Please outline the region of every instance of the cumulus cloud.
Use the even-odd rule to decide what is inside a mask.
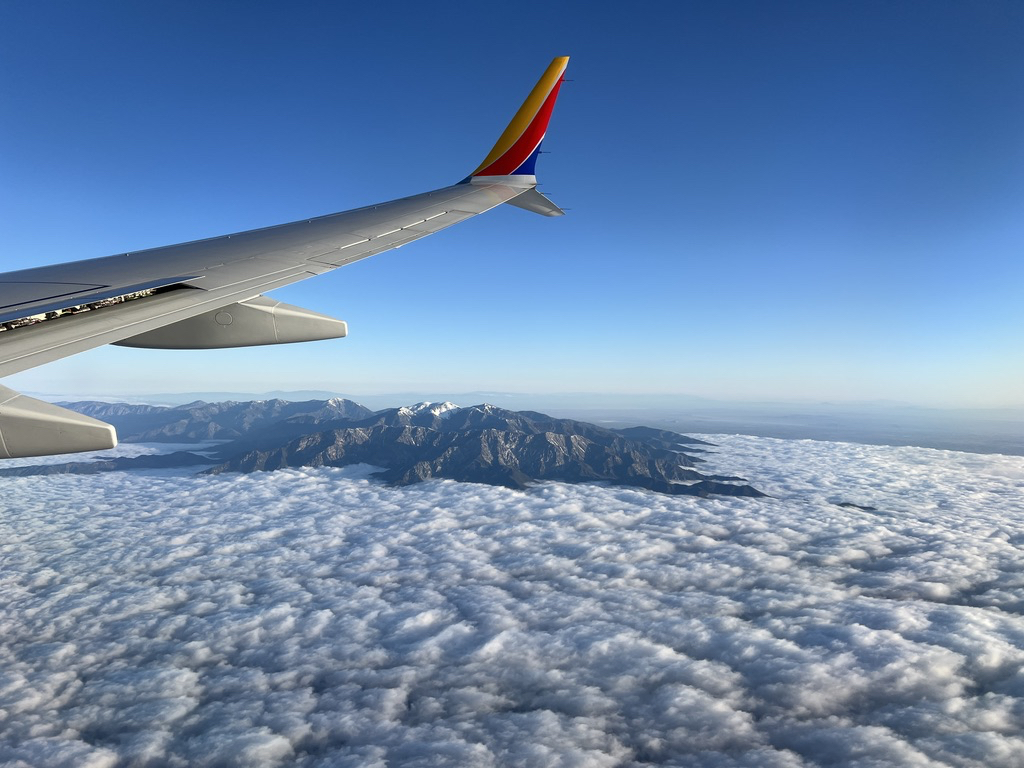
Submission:
[[[375,483],[366,467],[198,477],[179,470],[7,479],[0,521],[0,763],[18,766],[340,766],[431,765],[528,766],[747,766],[888,765],[1015,766],[1024,763],[1024,590],[1024,458],[720,435],[708,469],[747,477],[771,499],[669,497],[637,490],[545,483],[524,492],[438,480],[399,490]]]

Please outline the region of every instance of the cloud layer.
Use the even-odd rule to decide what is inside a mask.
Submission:
[[[547,483],[525,492],[438,480],[401,490],[381,486],[362,467],[200,477],[181,471],[11,479],[4,484],[0,533],[0,763],[18,766],[345,766],[424,765],[535,766],[814,766],[818,765],[1009,766],[1024,764],[1024,554],[1024,459],[917,449],[720,436],[708,470],[745,476],[773,498],[679,498],[626,489]]]

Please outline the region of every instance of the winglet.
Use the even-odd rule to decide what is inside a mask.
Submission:
[[[552,62],[481,165],[465,181],[505,176],[530,177],[535,176],[535,164],[564,75],[569,57],[557,57]]]

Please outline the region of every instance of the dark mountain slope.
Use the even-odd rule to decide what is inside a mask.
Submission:
[[[692,468],[702,459],[689,454],[709,444],[668,431],[641,427],[617,430],[529,411],[512,411],[485,404],[463,408],[447,403],[428,403],[373,412],[347,400],[296,402],[274,400],[245,403],[195,403],[174,408],[83,403],[73,404],[76,410],[114,423],[126,442],[197,442],[215,439],[227,440],[208,458],[187,452],[0,470],[0,475],[58,474],[215,464],[207,473],[270,471],[287,467],[368,464],[382,468],[379,478],[396,485],[407,485],[435,478],[500,485],[521,490],[534,481],[599,482],[642,488],[669,494],[762,496],[740,478],[703,475]]]
[[[735,495],[762,495],[736,478],[708,477],[688,468],[701,460],[682,452],[696,440],[664,431],[613,430],[582,422],[552,418],[543,414],[510,411],[486,405],[444,410],[422,406],[385,410],[363,420],[298,437],[274,448],[263,435],[262,446],[234,456],[208,472],[271,470],[288,466],[341,466],[364,463],[386,468],[379,477],[395,485],[407,485],[434,477],[523,488],[531,481],[602,482],[640,487],[665,493],[701,495],[716,493]]]

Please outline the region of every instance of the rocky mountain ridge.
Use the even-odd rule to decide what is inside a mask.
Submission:
[[[436,477],[522,489],[535,481],[598,482],[642,488],[674,495],[763,495],[740,478],[704,475],[695,469],[704,442],[668,431],[642,427],[615,429],[529,411],[511,411],[487,404],[463,407],[448,403],[425,403],[373,412],[349,400],[335,399],[300,403],[274,400],[239,403],[194,403],[174,408],[104,403],[72,403],[65,406],[115,424],[123,442],[224,442],[206,455],[189,452],[19,468],[0,469],[0,475],[78,473],[158,467],[210,465],[205,473],[270,471],[286,467],[367,464],[382,467],[379,478],[394,485],[408,485]]]

